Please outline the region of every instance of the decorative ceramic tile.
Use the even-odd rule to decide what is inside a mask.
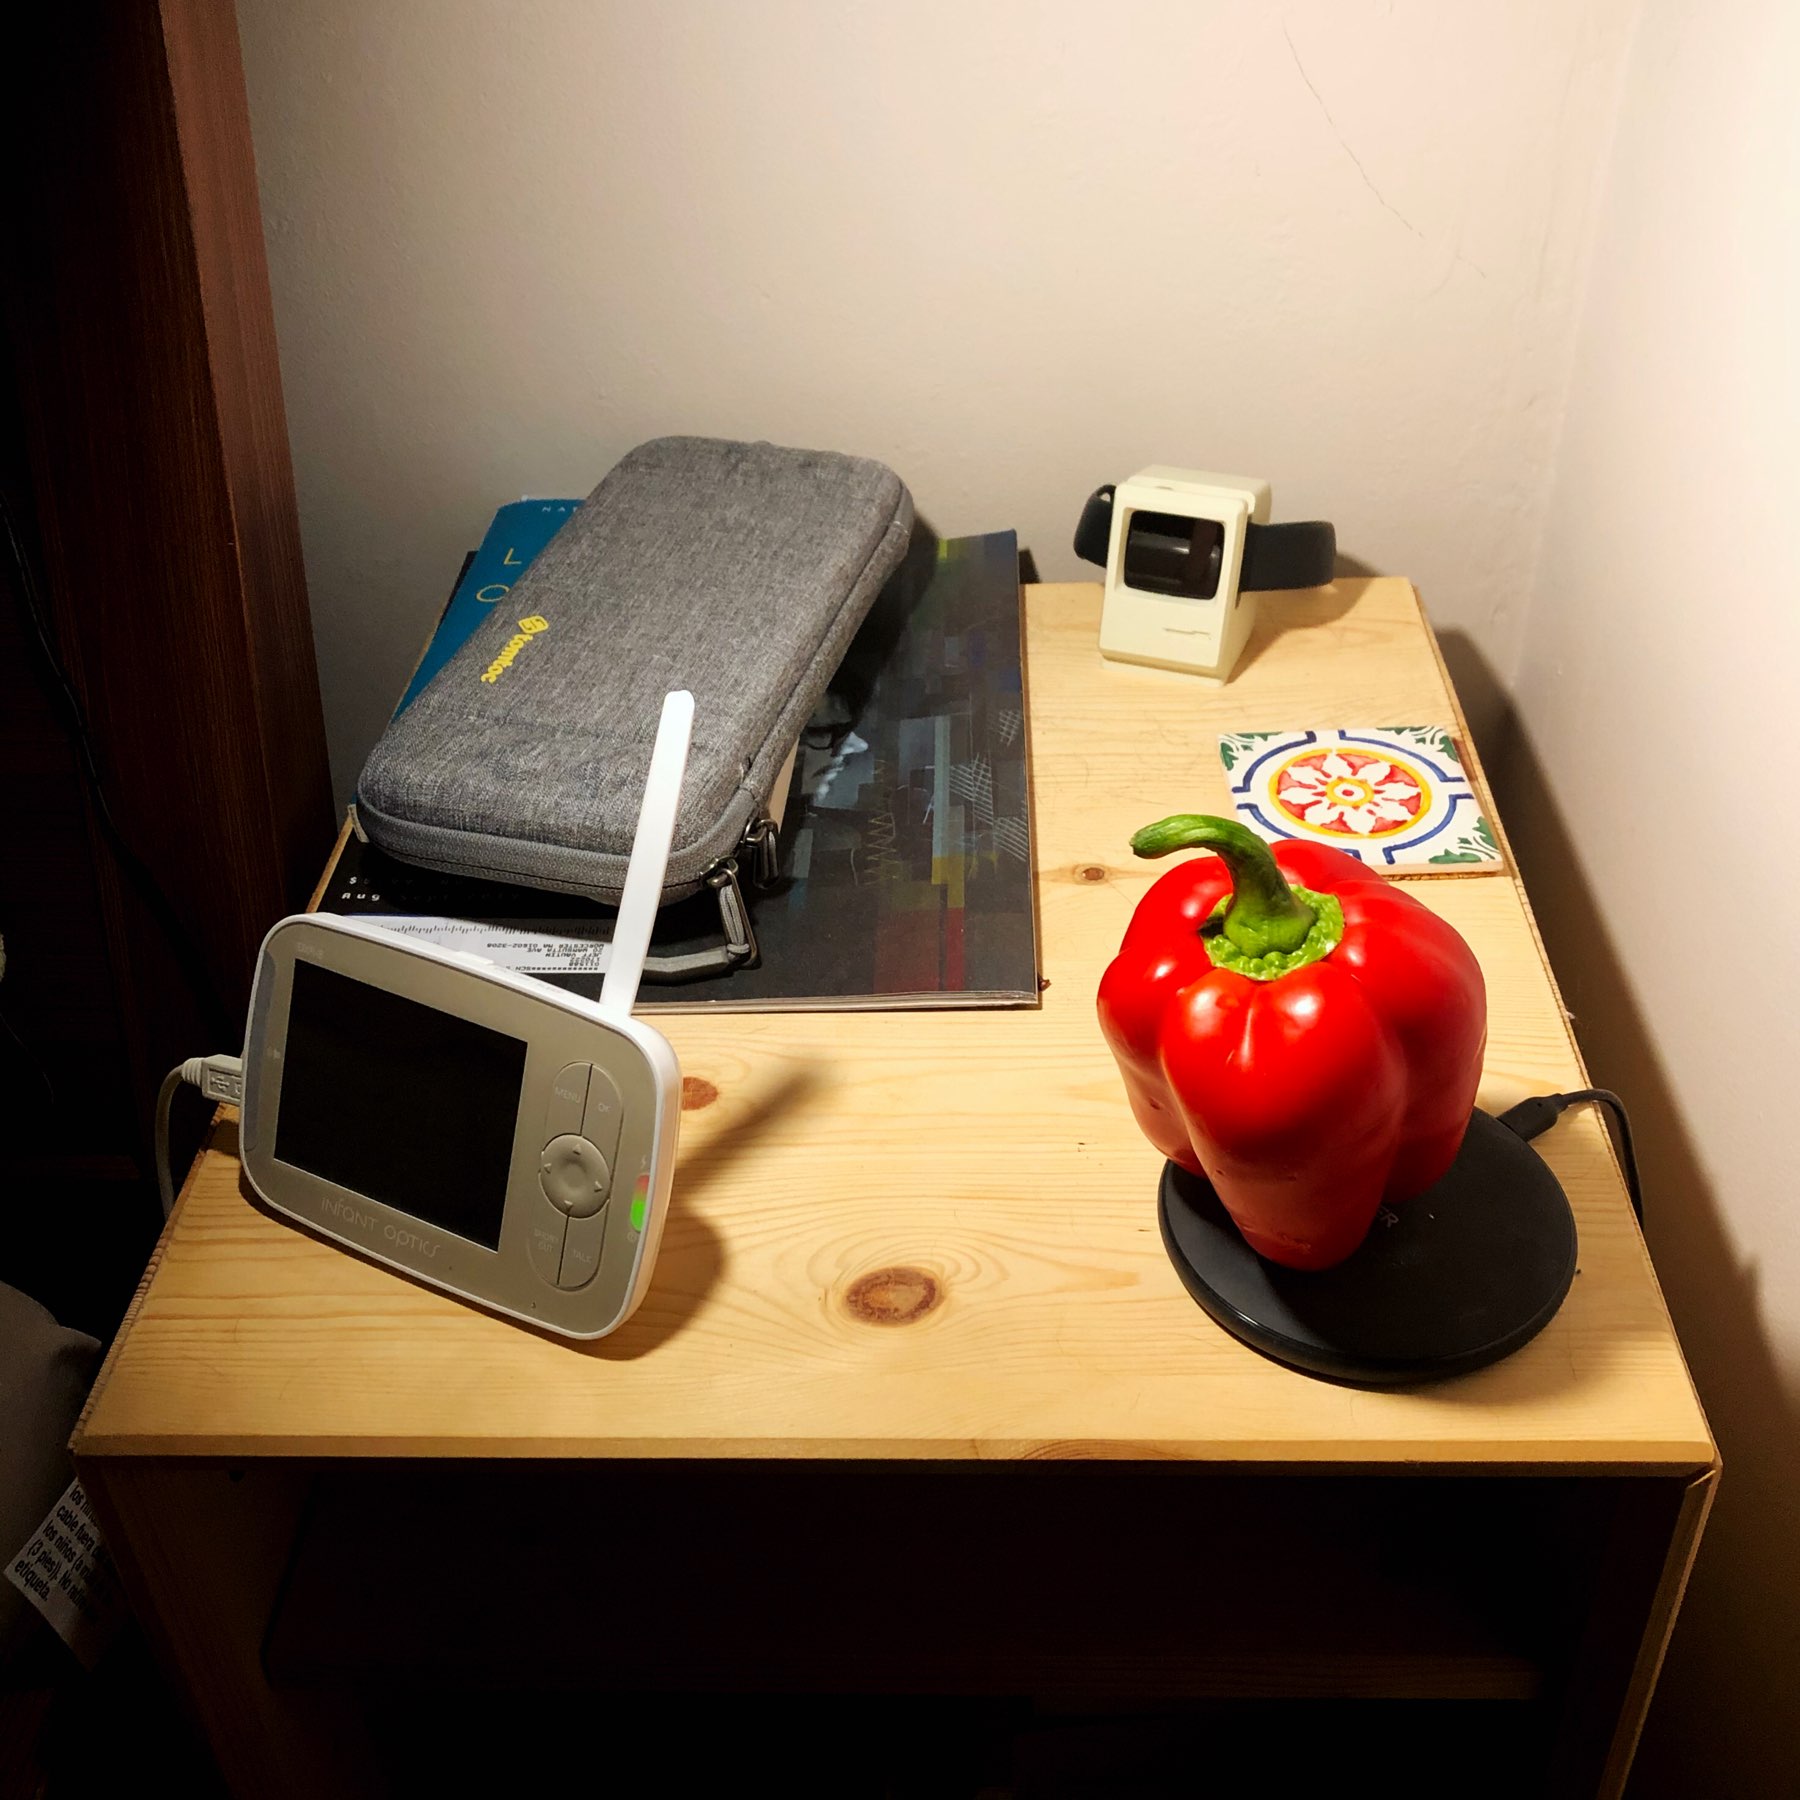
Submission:
[[[1306,839],[1344,850],[1376,868],[1428,870],[1475,865],[1501,866],[1501,855],[1448,726],[1244,732],[1220,736],[1219,749],[1238,817],[1266,839]]]

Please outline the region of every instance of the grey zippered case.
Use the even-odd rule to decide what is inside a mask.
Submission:
[[[645,442],[622,459],[412,705],[389,725],[360,774],[357,812],[370,840],[396,858],[448,873],[508,881],[616,903],[621,889],[663,695],[683,686],[696,696],[694,735],[664,890],[665,901],[736,883],[736,855],[748,837],[767,858],[772,785],[878,592],[904,558],[914,518],[910,494],[894,471],[869,459],[755,443],[676,437]],[[727,942],[745,935],[721,896]]]

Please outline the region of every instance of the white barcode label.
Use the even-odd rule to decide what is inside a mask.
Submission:
[[[610,945],[603,934],[610,931],[611,925],[577,920],[556,920],[528,928],[429,916],[385,916],[361,915],[383,929],[446,949],[481,956],[512,972],[534,975],[604,975],[610,956]]]
[[[72,1482],[7,1569],[7,1578],[33,1605],[85,1666],[91,1669],[127,1615],[128,1608],[111,1558],[80,1481]]]

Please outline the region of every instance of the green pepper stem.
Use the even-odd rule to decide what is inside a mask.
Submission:
[[[1261,838],[1237,822],[1209,815],[1174,815],[1138,831],[1131,839],[1131,848],[1138,857],[1157,858],[1185,849],[1211,849],[1227,864],[1234,893],[1223,920],[1224,936],[1248,957],[1259,957],[1272,952],[1283,954],[1301,949],[1320,914],[1292,890],[1275,861],[1269,847]]]

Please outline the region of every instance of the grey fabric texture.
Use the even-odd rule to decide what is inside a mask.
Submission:
[[[451,661],[380,739],[360,776],[357,811],[371,840],[394,856],[428,867],[616,901],[622,885],[663,695],[684,686],[695,696],[694,735],[664,891],[667,900],[693,891],[768,803],[773,780],[884,582],[904,557],[912,526],[912,499],[895,472],[869,459],[755,443],[676,437],[640,444],[611,471]]]
[[[71,1479],[73,1469],[66,1445],[96,1372],[102,1348],[92,1336],[62,1327],[44,1307],[17,1290],[0,1283],[0,1466],[0,1557],[10,1563]],[[0,1581],[0,1667],[4,1665],[36,1631],[37,1615],[23,1595],[8,1582]]]

